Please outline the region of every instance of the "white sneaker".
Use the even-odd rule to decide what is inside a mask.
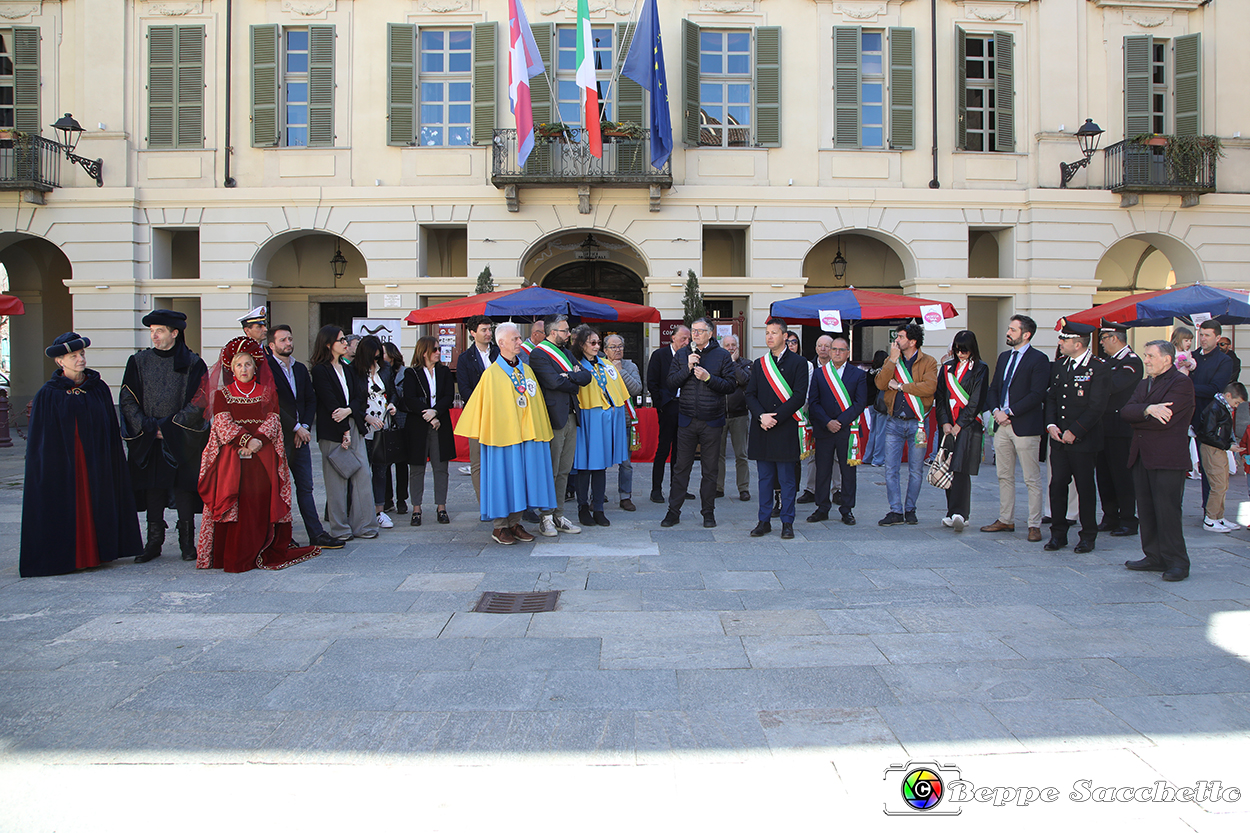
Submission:
[[[458,472],[463,475],[471,475],[472,471],[470,464],[463,466],[457,468]]]
[[[575,525],[564,516],[560,516],[553,521],[555,529],[561,532],[573,534],[577,534],[581,532],[581,528]]]
[[[542,516],[538,529],[539,534],[545,537],[556,537],[558,533],[554,522],[550,516]]]
[[[948,528],[953,528],[953,521],[952,517],[943,517],[941,522],[943,527]]]
[[[952,526],[956,532],[962,532],[966,524],[965,518],[959,514],[952,515]]]
[[[1217,522],[1222,524],[1230,531],[1238,530],[1242,527],[1235,523],[1231,522],[1226,519],[1221,519]]]
[[[391,529],[394,525],[390,517],[385,512],[380,512],[377,516],[377,521],[380,527],[384,529]]]
[[[1204,517],[1203,524],[1203,528],[1207,531],[1222,533],[1228,533],[1233,531],[1229,528],[1224,524],[1223,519],[1216,521]]]

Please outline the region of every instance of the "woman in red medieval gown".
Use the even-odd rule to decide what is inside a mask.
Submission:
[[[227,572],[243,572],[254,568],[278,570],[321,554],[318,547],[295,547],[292,540],[291,479],[286,459],[277,399],[261,345],[245,335],[230,341],[222,350],[221,359],[205,381],[206,419],[211,425],[209,439],[201,460],[199,491],[205,505],[197,546],[197,568],[222,568]]]

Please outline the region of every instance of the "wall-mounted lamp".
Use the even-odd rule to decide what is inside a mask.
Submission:
[[[1060,163],[1061,171],[1061,188],[1066,188],[1068,183],[1078,170],[1087,166],[1092,155],[1096,152],[1100,136],[1105,132],[1088,117],[1075,134],[1081,150],[1084,155],[1082,159],[1070,164],[1066,163]]]
[[[90,160],[73,153],[83,131],[82,126],[67,112],[63,117],[51,125],[62,137],[61,145],[68,160],[80,165],[96,182],[98,187],[102,187],[102,159]]]

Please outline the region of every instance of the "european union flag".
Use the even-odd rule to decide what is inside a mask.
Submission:
[[[655,0],[646,0],[639,22],[635,29],[630,49],[622,67],[622,75],[636,82],[650,93],[650,122],[651,162],[654,168],[661,168],[672,152],[673,143],[667,80],[664,61],[661,35]]]

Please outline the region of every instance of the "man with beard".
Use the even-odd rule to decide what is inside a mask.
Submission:
[[[553,437],[549,442],[556,499],[555,504],[541,515],[539,533],[546,537],[555,537],[560,532],[575,534],[582,530],[564,516],[561,504],[566,491],[576,451],[579,389],[592,381],[592,373],[566,352],[571,330],[567,315],[551,315],[544,318],[546,337],[531,352],[529,364],[541,388]]]
[[[163,514],[172,491],[178,518],[177,525],[182,560],[197,560],[193,518],[203,506],[198,493],[199,460],[208,436],[203,421],[204,402],[196,397],[208,367],[185,343],[186,314],[170,310],[156,310],[141,319],[149,331],[152,346],[129,357],[118,398],[137,508],[146,509],[148,534],[144,552],[135,559],[140,564],[159,557],[167,528]]]

